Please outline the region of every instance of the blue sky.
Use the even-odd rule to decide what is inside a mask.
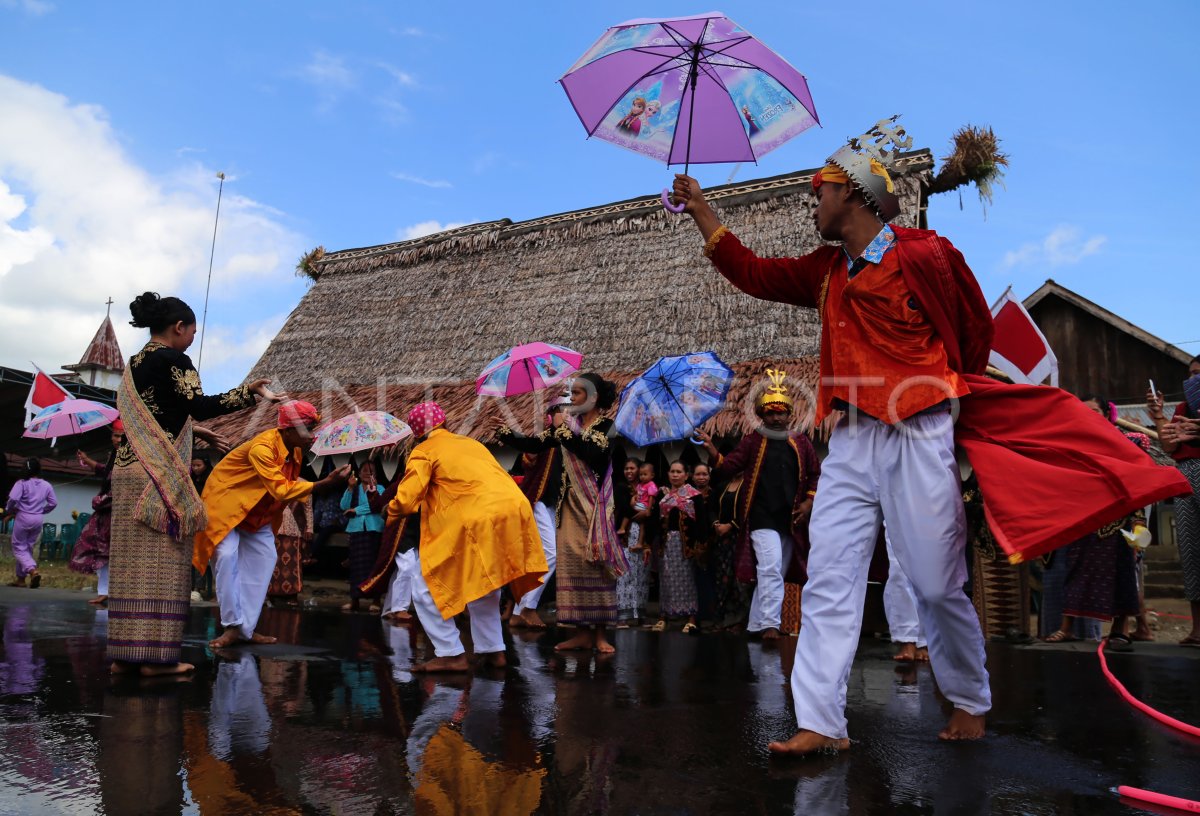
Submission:
[[[334,249],[380,244],[447,225],[506,217],[518,220],[655,192],[670,179],[666,168],[605,143],[589,143],[556,80],[607,26],[635,17],[693,14],[712,7],[674,3],[514,3],[254,2],[100,4],[52,0],[0,0],[0,117],[0,364],[51,368],[78,358],[112,295],[118,324],[126,319],[123,306],[142,287],[179,293],[201,307],[219,170],[228,173],[202,374],[210,390],[238,382],[305,291],[292,272],[297,257],[318,244]],[[943,156],[953,131],[965,123],[992,125],[1013,163],[985,218],[974,191],[940,196],[931,203],[930,224],[962,248],[990,300],[1010,285],[1023,297],[1050,277],[1171,342],[1200,340],[1191,270],[1173,266],[1189,238],[1200,171],[1195,156],[1197,70],[1192,39],[1200,24],[1200,4],[1183,0],[1132,5],[1113,3],[857,3],[727,3],[720,8],[806,73],[824,129],[812,129],[737,175],[740,180],[810,167],[878,118],[899,112],[917,144]],[[724,183],[733,167],[719,165],[694,172],[704,184]],[[120,329],[127,354],[140,338],[135,330]]]

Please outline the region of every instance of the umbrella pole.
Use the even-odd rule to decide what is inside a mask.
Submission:
[[[694,111],[696,87],[698,78],[698,69],[700,50],[700,45],[697,41],[693,46],[689,82],[691,94],[689,109],[689,121],[686,146],[685,147],[685,176],[689,175],[690,161],[690,143],[694,118]]]

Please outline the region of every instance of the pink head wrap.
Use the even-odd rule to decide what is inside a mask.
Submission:
[[[313,428],[320,420],[320,414],[313,405],[307,402],[297,400],[281,404],[278,408],[278,429],[303,426]]]
[[[407,422],[416,437],[420,438],[436,427],[443,425],[446,420],[446,414],[437,402],[430,401],[416,405],[408,415]]]

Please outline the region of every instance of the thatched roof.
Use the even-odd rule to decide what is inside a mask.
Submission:
[[[374,247],[328,252],[313,262],[317,279],[253,369],[250,378],[271,377],[290,391],[316,390],[329,380],[344,384],[375,384],[382,375],[393,384],[473,379],[489,360],[513,345],[533,341],[565,344],[584,353],[587,368],[605,371],[638,371],[662,355],[712,348],[729,363],[771,356],[794,358],[818,353],[818,319],[813,311],[746,298],[712,270],[700,252],[700,239],[690,218],[667,214],[653,196],[516,223],[505,220],[472,225],[413,240]],[[726,223],[760,254],[797,256],[821,244],[811,217],[811,170],[715,188],[708,193]],[[901,158],[902,224],[916,225],[921,204],[919,186],[934,165],[926,149]]]

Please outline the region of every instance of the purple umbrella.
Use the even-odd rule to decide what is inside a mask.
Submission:
[[[588,134],[669,164],[685,164],[685,175],[691,163],[752,162],[819,122],[805,76],[719,11],[684,18],[632,20],[609,29],[560,80]],[[664,205],[676,212],[683,210],[670,205],[664,189]]]

